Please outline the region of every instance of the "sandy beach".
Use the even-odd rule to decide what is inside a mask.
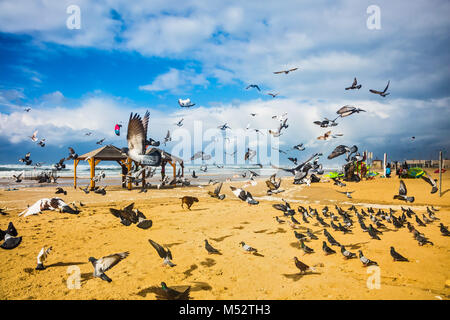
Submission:
[[[79,216],[45,210],[43,214],[18,218],[19,213],[39,199],[55,196],[55,187],[23,188],[17,191],[0,191],[0,207],[7,208],[8,215],[0,217],[0,228],[5,229],[9,221],[13,222],[23,240],[20,246],[12,251],[0,250],[0,299],[157,299],[161,281],[166,282],[168,286],[179,290],[191,286],[191,299],[442,299],[450,299],[450,238],[442,236],[439,230],[439,222],[450,225],[450,173],[446,172],[443,181],[443,196],[430,193],[431,187],[421,179],[407,179],[408,194],[417,198],[411,206],[393,198],[399,187],[398,177],[387,179],[378,177],[374,180],[357,183],[347,182],[347,187],[341,188],[330,182],[315,183],[310,186],[292,184],[292,178],[283,178],[282,187],[286,192],[267,197],[264,180],[258,180],[258,185],[246,187],[261,204],[250,206],[236,198],[231,192],[229,186],[242,186],[244,182],[225,182],[222,189],[227,197],[222,201],[211,198],[206,192],[215,186],[151,190],[146,193],[138,193],[139,189],[128,191],[116,186],[109,187],[105,196],[65,187],[69,194],[60,196],[66,202],[81,201],[84,205]],[[322,251],[323,229],[313,218],[308,225],[296,214],[297,219],[301,222],[298,232],[305,232],[309,227],[320,239],[306,242],[316,253],[304,255],[290,225],[277,223],[273,217],[278,216],[287,221],[271,204],[281,203],[281,198],[287,199],[296,210],[299,205],[321,209],[326,205],[336,214],[335,203],[346,210],[353,204],[359,209],[369,207],[397,210],[395,216],[401,215],[400,207],[411,207],[421,218],[428,205],[438,208],[436,215],[440,220],[421,228],[414,220],[409,219],[416,228],[432,241],[434,245],[419,246],[407,228],[395,229],[393,225],[387,223],[380,241],[374,240],[361,230],[354,215],[352,233],[346,234],[327,228],[334,238],[352,252],[362,250],[365,256],[379,263],[381,280],[380,289],[369,289],[367,285],[369,275],[358,259],[346,260],[336,248],[337,253],[326,257]],[[109,212],[109,208],[121,208],[133,202],[154,224],[149,230],[142,230],[133,225],[126,227]],[[113,281],[108,283],[92,276],[93,269],[88,257],[97,257],[128,250],[131,255],[106,273]],[[167,245],[173,253],[174,268],[165,267],[148,239]],[[47,270],[35,271],[37,254],[44,245],[54,247],[46,263]],[[72,266],[79,267],[81,285],[80,289],[68,289],[67,282]],[[186,194],[200,198],[190,211],[182,208],[180,198]],[[307,265],[315,267],[315,271],[301,275],[293,262],[294,255]],[[411,262],[394,262],[389,253],[391,245]],[[220,251],[222,255],[209,255],[204,248],[204,238]],[[242,241],[258,249],[259,255],[246,254],[239,245]],[[350,199],[335,190],[355,190]]]

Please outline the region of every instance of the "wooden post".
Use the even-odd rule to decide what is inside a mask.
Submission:
[[[173,169],[173,176],[175,180],[176,177],[176,163],[177,162],[173,163],[170,161],[169,163],[172,165]]]
[[[443,162],[442,155],[442,151],[440,151],[439,154],[439,197],[441,197],[442,193],[442,166]]]
[[[132,161],[130,158],[127,158],[127,167],[128,171],[127,175],[129,175],[131,171]],[[128,184],[128,190],[132,190],[132,184],[131,179],[129,179]]]
[[[95,158],[91,158],[89,159],[90,167],[90,179],[91,177],[90,184],[90,190],[93,190],[95,187],[95,183],[93,179],[95,176]]]
[[[78,159],[74,159],[74,189],[78,188],[77,187],[77,171],[76,171],[79,160]]]
[[[145,176],[146,174],[145,169],[142,173],[142,188],[145,188],[146,183]],[[144,166],[142,166],[140,167],[144,168]]]
[[[388,154],[384,153],[383,164],[383,172],[385,177],[386,177],[386,173],[387,159],[387,155]]]

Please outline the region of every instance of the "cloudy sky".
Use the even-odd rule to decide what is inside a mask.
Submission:
[[[96,141],[105,137],[105,142],[121,147],[126,146],[126,126],[130,112],[144,113],[148,109],[151,113],[149,136],[160,141],[181,117],[185,124],[175,136],[191,135],[193,152],[200,132],[227,122],[233,130],[227,134],[242,136],[247,123],[266,132],[276,128],[278,122],[270,117],[288,111],[289,127],[280,138],[279,147],[284,150],[303,142],[307,149],[301,153],[292,151],[288,155],[303,159],[315,151],[328,154],[339,144],[356,145],[362,150],[371,150],[379,159],[386,151],[392,160],[437,158],[438,149],[448,150],[450,146],[450,51],[450,1],[302,1],[298,0],[272,1],[192,1],[142,0],[138,1],[26,0],[0,2],[0,163],[17,163],[18,158],[30,150],[34,161],[53,162],[65,155],[70,145],[80,154],[96,148]],[[337,109],[345,105],[355,105],[367,111],[338,120],[339,125],[330,129],[345,136],[321,142],[315,138],[327,131],[312,123],[325,117],[335,118]],[[379,29],[368,28],[373,12],[367,8],[375,4],[380,10]],[[80,7],[80,29],[68,28],[73,19],[70,4]],[[35,130],[47,141],[46,147],[41,148],[29,138]],[[189,109],[179,108],[178,98],[190,98],[196,105]],[[383,90],[389,79],[389,95],[384,98],[370,93],[369,89]],[[360,90],[343,90],[352,83],[355,76],[362,85]],[[298,66],[298,71],[276,76],[273,72]],[[119,138],[114,133],[115,123],[123,123],[124,127]],[[171,141],[165,149],[170,152],[177,148],[177,141]],[[245,89],[248,84],[259,84],[261,91]],[[268,92],[280,93],[275,99]],[[31,112],[24,112],[24,107],[32,107]],[[253,119],[250,115],[251,111],[259,114]],[[251,135],[250,146],[256,146]],[[88,137],[83,134],[89,131],[94,133]],[[257,143],[264,147],[268,140]]]

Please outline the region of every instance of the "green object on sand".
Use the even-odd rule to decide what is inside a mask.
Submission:
[[[331,179],[341,177],[345,175],[343,173],[335,172],[329,172],[328,175]]]
[[[409,168],[407,171],[408,176],[412,178],[419,178],[423,176],[424,175],[424,171],[420,168],[416,167],[412,168]]]

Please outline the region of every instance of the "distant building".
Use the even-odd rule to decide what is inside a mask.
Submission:
[[[439,160],[406,160],[408,167],[412,167],[429,168],[439,168]],[[449,168],[450,166],[450,160],[443,160],[443,168]]]

